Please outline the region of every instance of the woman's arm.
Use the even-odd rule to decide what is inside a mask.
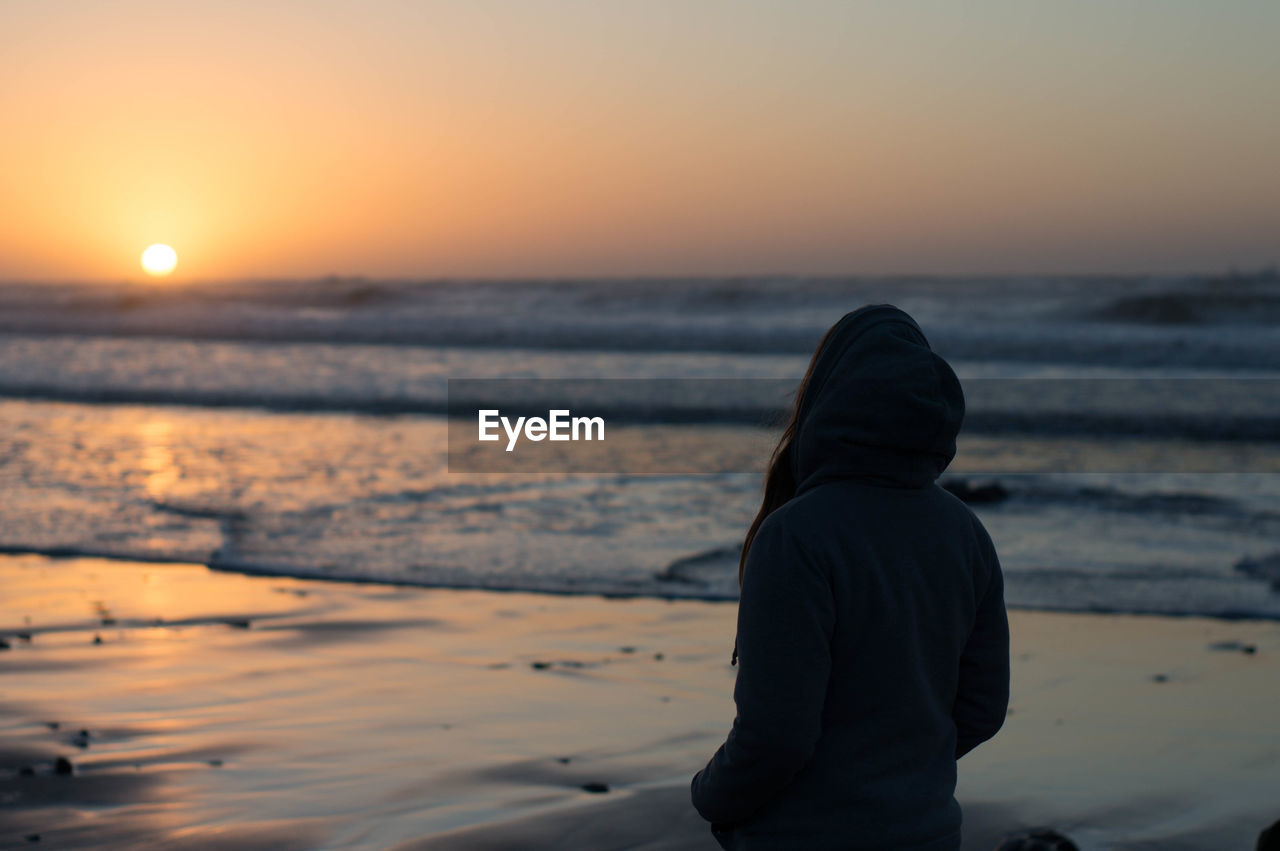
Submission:
[[[762,525],[752,545],[745,568],[738,613],[739,668],[734,692],[737,714],[727,740],[692,781],[693,804],[708,822],[727,825],[740,822],[778,796],[810,759],[821,732],[821,719],[831,666],[830,643],[836,610],[828,577],[802,550],[797,540],[779,528],[774,515]]]
[[[960,657],[959,676],[952,716],[957,730],[956,759],[961,757],[996,734],[1004,722],[1008,710],[1010,670],[1008,625],[1003,593],[1003,578],[998,559],[988,536],[983,530],[983,555],[990,572],[977,608],[974,626]]]

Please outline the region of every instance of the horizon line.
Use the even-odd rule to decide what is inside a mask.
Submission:
[[[638,273],[616,272],[602,273],[475,275],[421,274],[378,275],[363,273],[328,273],[318,274],[182,278],[108,277],[24,277],[0,278],[0,286],[29,285],[69,286],[134,285],[162,286],[166,285],[193,286],[215,284],[277,284],[330,282],[410,284],[451,283],[545,283],[560,282],[593,283],[650,281],[654,282],[739,280],[756,282],[773,280],[834,281],[858,280],[993,279],[1043,278],[1048,279],[1237,278],[1280,277],[1277,263],[1256,266],[1203,269],[1129,271],[961,271],[951,272],[863,271],[811,273],[792,271],[752,272]]]

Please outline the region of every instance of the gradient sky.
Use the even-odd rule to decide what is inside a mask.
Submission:
[[[139,278],[138,255],[149,242],[170,242],[180,254],[179,278],[324,275],[451,276],[772,273],[1191,271],[1280,261],[1280,3],[1093,0],[964,2],[461,0],[454,2],[73,2],[0,0],[0,279]]]

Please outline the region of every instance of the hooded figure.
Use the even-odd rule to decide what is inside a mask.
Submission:
[[[998,732],[1008,709],[1009,642],[1001,572],[991,539],[969,507],[934,483],[955,455],[964,406],[960,382],[908,314],[890,305],[875,305],[847,314],[828,333],[816,351],[767,478],[765,501],[744,546],[737,631],[736,717],[726,741],[692,781],[692,801],[725,849],[958,849],[962,814],[954,797],[957,759]]]

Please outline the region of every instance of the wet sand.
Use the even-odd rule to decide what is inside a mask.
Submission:
[[[716,849],[688,801],[688,781],[723,738],[731,720],[733,604],[405,588],[245,576],[183,565],[0,556],[0,763],[0,848],[659,848]],[[1251,848],[1256,833],[1280,815],[1280,724],[1280,624],[1014,612],[1014,708],[1000,736],[961,762],[960,797],[966,811],[966,848],[990,849],[1004,833],[1046,823],[1066,832],[1083,848]]]

